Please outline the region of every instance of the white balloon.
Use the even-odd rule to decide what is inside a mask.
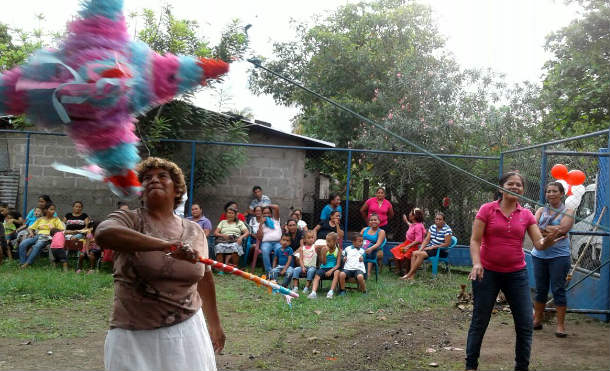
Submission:
[[[576,195],[571,195],[565,200],[565,204],[566,208],[575,209],[577,209],[581,201],[581,197],[575,196]]]
[[[564,191],[564,193],[568,194],[567,193],[569,189],[569,183],[568,185],[567,181],[563,180],[557,180],[558,183],[562,184]]]
[[[576,186],[572,186],[572,194],[580,198],[584,195],[586,189],[584,185],[578,185]]]

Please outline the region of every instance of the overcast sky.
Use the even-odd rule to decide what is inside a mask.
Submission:
[[[505,74],[508,82],[540,81],[542,64],[549,58],[543,48],[545,35],[566,25],[577,16],[577,6],[566,6],[562,0],[419,0],[431,6],[440,31],[447,39],[447,47],[463,67],[489,68]],[[311,0],[307,1],[277,0],[226,0],[217,2],[177,0],[126,0],[126,13],[147,7],[157,11],[165,3],[171,4],[177,17],[198,20],[204,35],[214,43],[217,39],[224,26],[236,17],[254,26],[249,31],[253,53],[272,58],[272,41],[285,41],[291,39],[290,19],[307,20],[314,14],[321,14],[352,1],[342,0]],[[79,0],[27,0],[15,1],[3,0],[0,22],[30,30],[39,26],[34,14],[43,13],[47,19],[41,24],[44,30],[61,30],[78,9]],[[234,63],[224,85],[224,90],[232,96],[232,105],[238,110],[249,107],[257,119],[269,122],[275,127],[287,131],[291,130],[290,118],[297,112],[294,108],[277,107],[270,97],[256,97],[249,93],[247,86],[247,70],[250,66],[248,62]],[[217,109],[217,100],[213,95],[202,93],[196,98],[196,103],[204,108]]]

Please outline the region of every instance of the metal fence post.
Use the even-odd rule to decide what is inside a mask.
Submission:
[[[609,294],[606,300],[606,309],[610,309],[610,267],[607,265],[599,271],[600,277],[606,284],[604,291]],[[610,236],[602,237],[602,255],[599,261],[607,261],[610,257]],[[600,161],[606,161],[606,170],[607,174],[606,181],[606,206],[610,206],[610,184],[607,183],[610,176],[610,157],[600,158]],[[606,213],[606,232],[610,232],[610,216]],[[608,153],[610,153],[610,127],[608,133]],[[606,322],[610,321],[610,314],[606,314]],[[598,183],[598,190],[600,186]],[[601,200],[601,197],[597,198]]]
[[[502,152],[500,153],[499,162],[499,174],[498,179],[500,179],[501,178],[503,174],[504,160],[504,152]]]
[[[191,210],[193,202],[194,182],[195,161],[196,155],[196,144],[193,140],[191,143],[191,154],[190,177],[189,191],[188,200],[188,209],[186,213],[187,216],[191,216]]]
[[[26,139],[26,143],[25,166],[25,173],[24,188],[23,211],[22,215],[25,217],[27,214],[28,191],[29,175],[29,157],[30,151],[31,133],[27,133]]]
[[[346,196],[345,218],[344,229],[344,233],[343,240],[345,245],[347,238],[348,227],[349,217],[349,213],[350,191],[351,176],[352,156],[352,151],[348,150],[347,169],[347,173]]]
[[[546,146],[542,146],[541,151],[542,158],[541,161],[540,178],[539,201],[541,205],[544,205],[545,201],[545,187],[547,179],[547,161]]]

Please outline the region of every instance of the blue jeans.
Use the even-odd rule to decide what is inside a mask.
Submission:
[[[315,275],[316,271],[316,267],[305,267],[306,273],[306,277],[307,281],[312,281]],[[293,275],[293,279],[300,279],[300,277],[302,270],[300,266],[296,266],[298,267],[294,268]]]
[[[514,321],[516,333],[515,358],[515,370],[528,370],[532,339],[532,306],[528,281],[527,268],[514,272],[504,273],[485,270],[482,281],[473,281],[472,285],[474,300],[474,305],[471,323],[468,333],[466,355],[466,369],[477,369],[482,341],[490,319],[497,295],[501,289],[510,306]]]
[[[289,285],[290,281],[293,276],[293,270],[294,268],[290,266],[286,268],[284,279],[282,286],[286,287]],[[280,273],[284,266],[282,266],[278,265],[270,271],[270,279],[275,280],[277,281]]]
[[[535,301],[541,303],[546,303],[549,290],[549,285],[552,292],[554,302],[556,306],[567,306],[566,291],[566,278],[571,266],[571,256],[562,256],[549,259],[543,259],[532,256],[533,265],[536,287]]]
[[[272,268],[271,259],[271,253],[277,248],[281,248],[281,245],[279,241],[266,241],[261,243],[260,248],[263,259],[263,263],[265,272],[270,272]]]
[[[28,238],[22,241],[19,246],[19,256],[20,264],[26,264],[31,265],[35,259],[38,255],[41,249],[52,242],[46,239],[41,239],[39,240],[38,236],[33,236],[35,237]],[[26,258],[27,249],[33,247],[30,253]]]

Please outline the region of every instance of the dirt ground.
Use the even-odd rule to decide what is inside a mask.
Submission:
[[[294,369],[305,370],[328,369],[344,370],[385,369],[412,369],[433,368],[429,364],[434,362],[438,364],[437,369],[463,369],[463,363],[467,329],[469,324],[469,314],[456,309],[448,309],[441,312],[426,312],[410,315],[404,313],[376,313],[370,316],[375,319],[367,323],[355,323],[340,333],[330,334],[309,333],[305,330],[285,333],[270,333],[244,341],[246,333],[251,333],[253,329],[244,329],[228,333],[226,351],[217,357],[218,368],[222,370],[249,369]],[[530,369],[543,370],[607,370],[610,365],[610,326],[582,315],[569,315],[567,325],[569,336],[565,339],[558,339],[553,336],[554,328],[553,323],[546,323],[543,331],[535,331]],[[63,338],[29,343],[5,338],[0,338],[0,370],[23,369],[50,370],[103,370],[103,347],[105,332],[100,331],[83,338]],[[514,355],[514,334],[512,318],[507,312],[494,315],[485,337],[480,362],[480,369],[512,370]]]

